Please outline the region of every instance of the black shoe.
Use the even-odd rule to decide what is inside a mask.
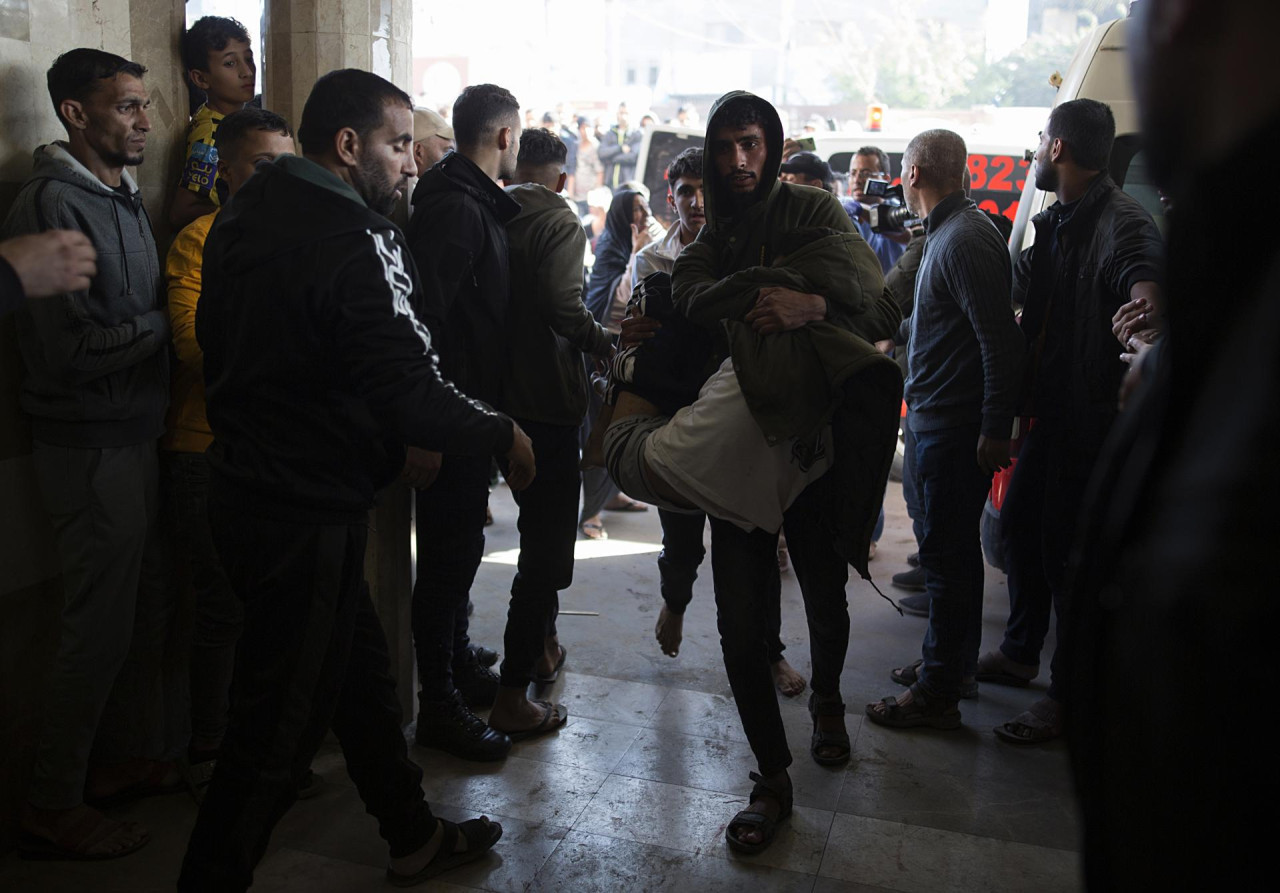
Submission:
[[[477,761],[495,761],[504,759],[512,748],[509,736],[492,729],[469,709],[459,693],[455,692],[451,700],[443,702],[423,702],[420,707],[416,729],[415,740],[420,746],[438,749],[462,759]]]
[[[471,644],[468,647],[477,662],[484,667],[491,667],[495,665],[499,658],[499,653],[495,651],[476,644]]]
[[[453,674],[454,686],[471,709],[484,709],[493,706],[500,683],[500,676],[492,670],[480,664],[476,658],[469,653],[461,665],[455,668]]]
[[[914,568],[920,566],[919,559],[919,553],[917,552],[908,556],[907,561],[908,565]]]
[[[916,567],[894,575],[891,579],[893,585],[906,590],[923,592],[926,588],[926,577],[924,569],[920,567]]]
[[[930,597],[925,592],[920,594],[905,596],[898,600],[898,604],[906,614],[914,616],[929,617]]]

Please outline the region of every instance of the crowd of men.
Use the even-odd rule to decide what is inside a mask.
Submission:
[[[406,744],[385,641],[363,576],[368,512],[380,490],[400,478],[417,490],[418,575],[412,617],[420,677],[417,742],[472,760],[502,760],[516,740],[553,733],[569,719],[564,705],[529,698],[530,683],[554,680],[567,660],[556,629],[559,592],[571,585],[583,471],[601,449],[611,484],[662,509],[660,648],[675,656],[709,524],[717,617],[729,683],[756,763],[749,805],[726,824],[728,846],[750,855],[768,847],[792,809],[791,754],[775,695],[810,689],[811,759],[832,766],[851,758],[840,679],[849,646],[848,567],[867,576],[905,389],[906,496],[918,544],[919,609],[928,617],[920,658],[888,672],[905,690],[865,706],[869,721],[892,728],[957,729],[980,683],[1024,686],[1036,677],[1052,614],[1059,625],[1046,696],[994,732],[1019,746],[1070,736],[1084,820],[1087,879],[1098,889],[1243,877],[1264,858],[1265,796],[1276,782],[1256,730],[1272,601],[1258,598],[1256,559],[1278,481],[1265,452],[1276,426],[1275,250],[1200,223],[1217,194],[1204,169],[1262,170],[1280,107],[1280,91],[1259,75],[1273,5],[1189,3],[1141,10],[1135,69],[1152,166],[1174,205],[1169,251],[1147,212],[1107,173],[1116,126],[1107,105],[1081,98],[1051,112],[1035,153],[1035,184],[1058,200],[1033,220],[1036,241],[1012,264],[1006,238],[966,195],[966,144],[956,132],[929,129],[909,142],[897,176],[923,234],[893,237],[868,227],[866,182],[894,177],[886,154],[867,145],[851,161],[852,195],[838,199],[822,158],[788,150],[775,108],[745,91],[725,94],[708,114],[705,147],[681,153],[666,171],[673,226],[650,240],[625,119],[599,146],[599,180],[615,189],[596,250],[609,274],[583,276],[589,234],[574,203],[572,136],[522,124],[517,97],[495,84],[467,87],[444,120],[377,75],[348,68],[318,79],[296,125],[256,106],[249,38],[233,20],[205,18],[185,35],[183,64],[207,100],[195,114],[170,220],[184,225],[162,264],[130,167],[143,163],[150,126],[144,67],[101,50],[73,49],[53,62],[47,87],[68,138],[40,148],[0,240],[0,308],[16,315],[38,490],[53,527],[64,589],[61,638],[21,822],[21,851],[30,858],[109,859],[137,851],[150,832],[101,811],[128,799],[191,787],[202,801],[177,888],[246,890],[280,816],[320,784],[309,764],[329,729],[341,743],[351,778],[389,847],[388,879],[411,885],[484,855],[503,832],[484,816],[455,824],[432,816]],[[499,668],[498,653],[468,640],[469,594],[483,551],[490,468],[495,460],[519,504],[520,551]],[[983,562],[977,531],[992,476],[1016,461],[1001,523],[1012,605],[1000,647],[980,655]],[[778,547],[783,530],[806,608],[813,667],[808,681],[781,658]],[[176,644],[174,556],[196,596],[195,632]],[[1181,102],[1213,103],[1239,81],[1259,86],[1217,109],[1216,128],[1193,127]],[[388,218],[417,177],[404,231]],[[588,381],[591,369],[609,370],[603,396]],[[175,647],[186,656],[178,672],[162,658]],[[599,429],[583,457],[584,422]],[[1214,707],[1189,723],[1188,704]]]

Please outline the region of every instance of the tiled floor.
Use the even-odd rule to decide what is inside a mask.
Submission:
[[[1040,696],[1041,683],[1022,691],[984,685],[980,702],[961,702],[966,726],[955,732],[892,732],[862,721],[862,704],[896,691],[887,670],[917,657],[925,620],[898,616],[861,580],[849,584],[853,634],[843,684],[855,757],[846,768],[819,768],[808,756],[809,723],[803,696],[781,703],[793,754],[796,810],[769,851],[749,859],[730,853],[723,840],[724,826],[745,801],[752,763],[721,667],[708,567],[687,615],[684,647],[675,661],[662,656],[651,634],[659,606],[655,558],[659,535],[656,513],[606,515],[610,541],[582,545],[574,587],[562,596],[562,610],[597,613],[561,616],[558,628],[569,653],[565,674],[550,694],[569,708],[570,723],[555,736],[518,744],[504,765],[473,765],[415,747],[410,752],[424,768],[426,794],[439,815],[457,820],[482,811],[503,823],[504,837],[490,856],[422,889],[540,890],[789,891],[1062,891],[1079,889],[1076,820],[1063,748],[1021,749],[999,743],[989,730]],[[328,745],[315,763],[331,782],[317,799],[297,804],[278,828],[253,889],[313,893],[384,889],[385,848],[344,771],[340,751]],[[0,890],[124,893],[171,889],[194,816],[193,803],[180,795],[137,804],[123,812],[151,827],[154,841],[136,856],[105,864],[40,864],[0,858]],[[489,530],[488,555],[476,582],[473,638],[500,648],[514,537],[515,508],[501,487],[492,500],[497,523]],[[871,569],[879,582],[901,569],[911,541],[899,493],[890,492],[888,529]],[[784,577],[783,636],[789,660],[802,671],[809,669],[804,616],[794,575]],[[983,646],[996,645],[1008,603],[1002,575],[990,571]]]

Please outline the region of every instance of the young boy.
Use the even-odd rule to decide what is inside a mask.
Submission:
[[[242,24],[234,19],[215,16],[204,16],[184,33],[181,46],[183,61],[190,83],[206,93],[206,100],[192,117],[187,136],[187,150],[177,191],[170,208],[169,221],[175,231],[219,206],[216,133],[223,117],[242,108],[254,98],[256,87],[256,67],[248,33]]]

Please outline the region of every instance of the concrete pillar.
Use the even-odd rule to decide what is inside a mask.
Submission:
[[[263,24],[264,55],[267,61],[264,104],[297,125],[306,99],[316,78],[332,70],[351,67],[373,71],[408,91],[411,72],[412,7],[410,0],[266,0]]]
[[[296,130],[311,87],[317,78],[332,70],[351,67],[373,71],[408,91],[411,72],[412,9],[410,0],[265,0],[263,26],[263,52],[267,62],[263,105],[285,116]],[[366,574],[372,598],[386,633],[394,676],[406,720],[412,717],[416,684],[410,623],[410,598],[413,580],[409,544],[411,490],[396,484],[380,495],[378,507],[370,515],[371,532],[366,560]]]

